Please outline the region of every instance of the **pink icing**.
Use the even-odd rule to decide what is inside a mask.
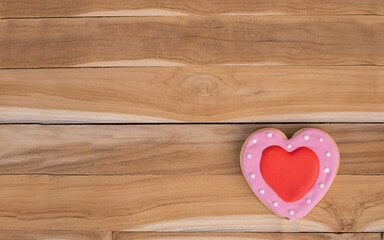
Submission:
[[[244,144],[241,156],[241,164],[244,176],[254,194],[266,205],[277,214],[290,220],[294,220],[306,216],[321,199],[325,195],[332,183],[337,172],[339,163],[339,154],[337,146],[328,134],[318,129],[310,128],[299,131],[292,139],[287,139],[276,129],[263,129],[250,135]],[[291,152],[300,147],[307,147],[313,150],[319,158],[320,170],[316,181],[313,187],[306,193],[304,197],[297,201],[288,203],[284,201],[267,185],[262,176],[260,170],[260,160],[264,149],[274,145],[279,146],[289,152]],[[308,135],[309,139],[305,140],[303,135]],[[325,167],[329,169],[329,173],[324,171]],[[273,205],[274,201],[278,203],[278,207]],[[272,138],[267,136],[268,133],[272,133]],[[255,143],[251,142],[254,138],[258,141]],[[289,210],[293,210],[294,214],[289,214]],[[320,184],[324,184],[323,188],[318,187]],[[247,158],[247,154],[251,154],[251,158]],[[264,190],[264,194],[260,194],[260,190]],[[327,152],[332,153],[328,158]],[[312,200],[308,205],[307,199]],[[286,147],[291,143],[291,148]],[[254,178],[251,178],[251,174],[254,174]],[[322,138],[322,143],[318,140]]]

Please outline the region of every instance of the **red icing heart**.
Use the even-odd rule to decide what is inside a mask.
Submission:
[[[276,193],[280,198],[287,202],[293,202],[299,200],[312,188],[316,181],[319,171],[319,160],[316,154],[310,149],[306,147],[301,147],[292,152],[288,152],[279,146],[270,146],[263,151],[260,166],[261,173],[264,180]]]

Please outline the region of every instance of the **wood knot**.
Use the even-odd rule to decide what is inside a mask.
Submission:
[[[216,104],[218,101],[218,97],[223,90],[226,85],[221,78],[212,75],[201,73],[196,73],[186,77],[180,82],[179,87],[183,93],[183,101],[187,102],[200,105],[205,104]]]
[[[207,74],[194,74],[185,78],[181,84],[181,87],[189,93],[189,95],[193,95],[199,97],[209,97],[217,95],[219,89],[219,85],[220,85],[222,81],[220,78]]]

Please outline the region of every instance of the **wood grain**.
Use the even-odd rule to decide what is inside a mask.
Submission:
[[[104,0],[81,0],[83,1],[69,0],[64,1],[56,0],[0,0],[0,17],[12,18],[13,17],[57,17],[80,16],[132,16],[172,15],[195,14],[201,15],[210,14],[274,14],[278,15],[283,14],[384,14],[384,6],[380,0],[366,0],[362,1],[354,0],[337,0],[325,2],[318,0],[298,0],[292,1],[286,0],[274,1],[262,0],[211,0],[207,1],[191,0],[169,0],[165,1],[151,0],[124,1],[114,0],[102,1]]]
[[[199,240],[203,239],[210,240],[235,240],[239,239],[246,240],[380,240],[380,233],[358,233],[352,234],[348,233],[342,234],[320,233],[227,233],[229,232],[223,233],[160,233],[146,232],[142,233],[124,232],[116,232],[113,237],[113,240],[181,240],[185,239],[192,240]]]
[[[384,22],[381,16],[344,16],[320,17],[288,16],[284,17],[268,16],[189,16],[185,17],[74,18],[66,19],[9,19],[0,21],[0,68],[16,68],[110,66],[155,65],[213,64],[312,65],[384,65]]]
[[[338,144],[341,156],[339,174],[384,174],[384,124],[281,124],[209,125],[118,125],[112,126],[88,125],[68,125],[62,126],[44,125],[0,125],[0,174],[113,174],[148,175],[241,175],[239,160],[240,149],[247,136],[258,129],[266,127],[276,127],[290,136],[299,129],[306,127],[315,127],[327,131],[335,140]]]
[[[45,122],[51,123],[82,122],[86,123],[95,122],[188,122],[279,122],[283,121],[324,122],[384,122],[384,67],[365,67],[361,66],[349,67],[305,67],[301,66],[225,67],[144,67],[121,68],[71,69],[52,69],[0,70],[0,121],[4,123],[21,122]]]
[[[2,175],[0,181],[0,229],[25,229],[76,230],[174,231],[250,231],[294,232],[299,231],[332,232],[354,232],[359,231],[376,232],[384,230],[384,176],[338,176],[325,197],[305,218],[294,221],[287,221],[273,214],[253,195],[242,176],[126,176],[43,176]]]
[[[0,230],[0,240],[112,240],[112,232],[97,232],[75,231],[58,231],[36,230],[24,230],[20,231],[16,230]]]
[[[308,0],[142,0],[132,1],[110,0],[0,0],[0,124],[0,152],[0,240],[107,240],[196,239],[318,240],[383,240],[384,222],[384,6],[382,0],[336,0],[332,1]],[[290,136],[302,127],[317,127],[330,133],[339,145],[341,156],[339,174],[327,195],[309,215],[297,221],[287,221],[274,215],[253,195],[242,176],[239,164],[239,151],[244,140],[251,132],[264,127],[277,127]],[[29,124],[11,125],[7,123],[210,123],[208,124],[79,125],[39,125]],[[240,122],[248,124],[211,124],[221,122]],[[299,122],[290,124],[274,124],[270,122]],[[308,122],[339,122],[335,123],[312,124]]]

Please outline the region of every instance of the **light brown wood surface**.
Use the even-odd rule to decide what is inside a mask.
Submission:
[[[260,67],[196,67],[150,67],[78,69],[26,69],[0,70],[0,121],[5,123],[14,122],[49,122],[53,123],[78,122],[178,122],[220,122],[224,121],[237,122],[268,122],[295,121],[308,122],[312,121],[359,122],[384,122],[384,67],[363,66],[343,67],[264,66]]]
[[[71,230],[154,231],[272,231],[285,232],[311,231],[318,232],[357,232],[361,231],[372,232],[384,231],[384,175],[373,176],[343,175],[337,176],[332,186],[324,198],[305,218],[294,221],[288,221],[277,216],[268,210],[251,192],[242,176],[208,175],[194,176],[91,176],[1,175],[0,180],[0,222],[2,229],[22,230],[27,229]]]
[[[384,65],[384,22],[382,16],[313,16],[288,16],[282,17],[266,16],[186,16],[181,17],[77,18],[27,19],[8,19],[0,21],[0,32],[5,33],[0,35],[0,68],[17,68],[111,66],[154,65],[177,65],[192,64],[196,65],[213,64],[248,64],[271,65],[281,64],[288,65]]]
[[[384,14],[384,7],[381,0],[366,0],[362,1],[354,0],[337,0],[325,2],[318,0],[297,0],[293,1],[285,0],[211,0],[204,1],[194,0],[169,0],[165,1],[151,0],[124,1],[112,0],[107,1],[99,0],[68,0],[64,1],[56,0],[0,0],[0,17],[6,18],[25,17],[57,17],[80,16],[126,16],[139,15],[143,16],[162,15],[173,15],[196,14],[200,15],[211,14],[269,14],[273,15],[290,14]]]
[[[384,2],[380,0],[337,0],[331,1],[309,0],[136,0],[0,0],[0,240],[155,240],[198,239],[313,240],[383,240],[384,224]],[[242,143],[251,132],[264,127],[277,127],[290,136],[303,127],[316,127],[326,131],[337,141],[341,156],[339,173],[329,191],[308,216],[295,221],[287,221],[270,212],[252,193],[242,176],[239,164],[239,154]]]
[[[153,239],[162,240],[181,240],[185,239],[194,240],[199,240],[203,239],[210,240],[235,240],[239,239],[244,240],[381,240],[380,234],[376,233],[363,234],[361,233],[352,234],[348,233],[342,234],[318,233],[135,233],[119,232],[114,235],[113,240],[155,240]]]
[[[61,174],[158,175],[241,175],[239,160],[240,149],[244,141],[252,132],[265,127],[275,127],[286,133],[289,138],[298,130],[305,127],[312,127],[319,128],[329,133],[334,139],[338,145],[341,156],[339,174],[365,175],[370,174],[384,174],[384,124],[241,124],[219,125],[205,124],[203,125],[118,125],[105,126],[95,125],[67,125],[61,126],[45,125],[0,125],[0,174]]]
[[[13,230],[0,230],[0,239],[3,240],[112,240],[112,232],[100,232],[78,231],[60,231],[38,230],[25,230],[21,231]],[[369,240],[374,236],[367,235]],[[373,237],[371,240],[375,240]]]

